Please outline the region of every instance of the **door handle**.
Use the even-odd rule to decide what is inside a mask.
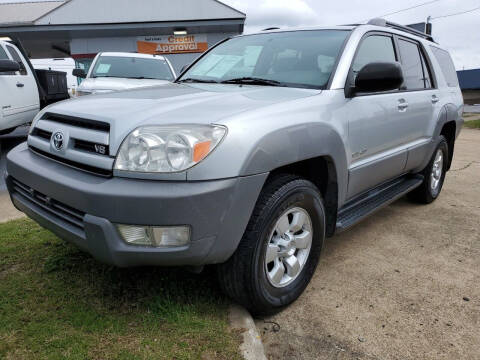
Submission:
[[[431,100],[433,104],[437,103],[440,99],[435,95],[432,95],[432,96]]]
[[[17,81],[16,86],[20,88],[25,86],[24,85],[24,84],[19,82],[18,83]]]
[[[398,110],[401,112],[405,112],[408,107],[409,106],[407,101],[405,99],[401,99],[399,100],[398,101]]]

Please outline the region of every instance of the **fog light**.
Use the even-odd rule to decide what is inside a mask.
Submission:
[[[119,232],[126,243],[133,245],[160,247],[176,247],[188,245],[190,241],[190,229],[188,226],[170,227],[158,227],[122,225],[117,225]]]

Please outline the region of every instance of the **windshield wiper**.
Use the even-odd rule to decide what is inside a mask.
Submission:
[[[126,78],[133,79],[149,79],[160,80],[160,79],[149,77],[140,76],[138,77],[128,77]]]
[[[92,78],[123,78],[119,76],[103,75],[99,75],[101,76],[95,75],[93,75]]]
[[[218,83],[218,81],[212,80],[203,79],[189,78],[187,78],[185,79],[178,80],[178,82],[197,83]]]
[[[279,81],[267,79],[254,77],[241,77],[239,78],[235,78],[222,81],[221,83],[228,84],[243,84],[258,85],[279,86],[287,86]]]

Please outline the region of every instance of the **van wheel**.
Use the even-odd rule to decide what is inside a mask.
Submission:
[[[440,141],[436,148],[428,165],[420,174],[424,176],[424,180],[423,183],[409,194],[409,198],[420,203],[428,204],[434,201],[439,195],[443,186],[449,160],[448,144],[444,136],[440,136]]]
[[[249,310],[253,314],[266,314],[273,313],[296,300],[302,293],[310,281],[318,262],[323,247],[325,235],[325,211],[320,193],[313,183],[292,175],[279,175],[270,180],[265,186],[260,195],[244,235],[236,251],[226,263],[217,266],[220,285],[226,294]]]

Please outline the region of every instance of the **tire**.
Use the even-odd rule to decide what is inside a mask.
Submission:
[[[313,276],[323,248],[325,236],[325,211],[320,193],[313,183],[293,175],[282,174],[274,177],[264,186],[242,239],[236,251],[228,261],[217,266],[219,282],[222,289],[230,297],[245,307],[254,315],[274,313],[294,301],[301,295]],[[310,247],[307,252],[309,234],[311,238]],[[282,265],[285,271],[282,277],[281,269]]]
[[[444,136],[440,136],[440,141],[435,150],[430,161],[424,170],[420,174],[424,176],[424,180],[423,183],[409,194],[410,199],[416,202],[426,204],[432,203],[439,195],[442,189],[449,162],[449,157],[448,144]],[[438,154],[441,154],[441,165],[439,162]],[[442,171],[439,175],[438,170]],[[435,171],[437,175],[433,175]]]

